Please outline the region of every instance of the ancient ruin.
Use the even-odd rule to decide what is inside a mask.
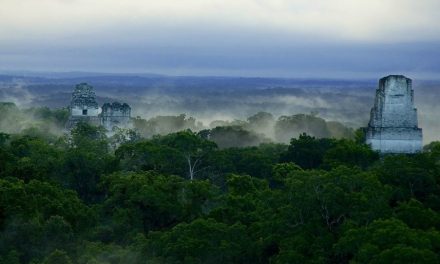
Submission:
[[[118,102],[114,102],[111,104],[106,102],[102,107],[102,114],[101,112],[103,126],[108,130],[112,130],[113,127],[118,127],[122,128],[129,127],[130,123],[131,109],[129,105],[125,103],[122,104]]]
[[[382,153],[415,153],[421,151],[422,147],[422,129],[418,127],[417,110],[414,106],[414,92],[412,88],[412,80],[401,75],[390,75],[379,80],[379,87],[376,91],[375,103],[371,111],[370,121],[366,130],[366,143],[371,145],[372,149],[377,150]]]
[[[115,102],[111,104],[109,103],[105,103],[102,108],[99,107],[96,98],[95,92],[93,91],[93,87],[84,82],[75,86],[75,89],[73,93],[69,109],[70,111],[70,115],[66,127],[67,129],[71,129],[79,122],[85,122],[97,126],[103,125],[107,130],[111,131],[113,127],[128,128],[131,126],[131,109],[128,104]]]
[[[70,111],[70,116],[66,125],[66,128],[70,129],[76,125],[79,121],[87,122],[94,125],[101,125],[101,120],[99,116],[100,110],[98,104],[96,100],[96,96],[93,90],[93,87],[85,83],[82,83],[75,86],[75,90],[72,94],[72,97],[69,109]]]

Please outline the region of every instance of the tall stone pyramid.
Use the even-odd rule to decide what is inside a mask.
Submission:
[[[75,90],[72,94],[72,97],[70,105],[70,116],[66,124],[66,128],[69,129],[73,128],[78,122],[86,122],[93,125],[97,126],[101,125],[101,118],[99,117],[100,109],[96,100],[96,96],[93,90],[93,87],[86,83],[82,83],[75,86]]]
[[[414,106],[414,92],[412,88],[412,80],[401,75],[390,75],[379,80],[379,87],[376,91],[375,103],[371,111],[370,121],[367,128],[366,135],[366,143],[371,145],[374,150],[378,150],[382,153],[415,153],[421,151],[422,147],[422,129],[418,127],[417,110]]]

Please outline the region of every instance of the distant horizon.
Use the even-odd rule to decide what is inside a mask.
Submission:
[[[125,73],[154,73],[171,76],[210,76],[284,78],[375,79],[392,74],[402,74],[413,79],[440,79],[440,27],[438,15],[440,0],[415,1],[411,0],[371,0],[367,1],[323,0],[310,1],[306,0],[213,0],[209,1],[193,0],[180,1],[172,0],[151,1],[133,0],[120,1],[56,0],[33,1],[19,0],[3,0],[0,12],[0,71],[41,71]]]
[[[413,80],[428,81],[440,81],[440,74],[403,73],[393,72],[386,74],[379,75],[365,74],[365,76],[358,76],[358,77],[339,75],[332,76],[332,75],[313,76],[293,75],[289,76],[277,75],[254,75],[250,74],[246,75],[230,74],[218,75],[190,73],[182,75],[164,72],[143,71],[136,72],[126,71],[92,71],[70,70],[63,71],[37,70],[0,70],[0,75],[19,77],[53,78],[55,79],[60,78],[98,77],[112,76],[127,77],[132,77],[151,78],[156,77],[179,78],[247,78],[251,79],[255,78],[272,79],[302,80],[353,81],[359,81],[364,82],[377,81],[381,78],[391,75],[403,75]]]

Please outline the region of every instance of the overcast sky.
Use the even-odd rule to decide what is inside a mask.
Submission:
[[[440,0],[111,0],[0,0],[0,71],[20,70],[43,71],[80,71],[136,73],[146,72],[176,75],[220,75],[253,76],[360,78],[374,78],[393,73],[402,73],[414,77],[440,79]]]

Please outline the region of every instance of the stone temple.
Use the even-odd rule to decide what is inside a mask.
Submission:
[[[80,121],[87,122],[96,126],[101,125],[101,120],[99,116],[100,112],[100,109],[96,100],[96,96],[93,90],[93,87],[85,83],[77,84],[73,93],[69,109],[70,111],[70,116],[66,125],[67,128],[69,129],[73,127]]]
[[[102,119],[102,125],[108,130],[112,130],[112,128],[116,126],[116,127],[125,128],[130,126],[131,109],[129,105],[125,103],[122,104],[118,102],[114,102],[111,104],[106,102],[102,107],[102,111],[101,115]]]
[[[72,97],[69,109],[70,111],[70,115],[66,127],[67,129],[71,129],[79,122],[85,122],[97,126],[104,126],[107,130],[111,131],[113,127],[126,128],[131,127],[131,109],[128,104],[115,102],[111,104],[109,103],[105,103],[102,108],[99,107],[96,98],[95,92],[93,91],[93,87],[84,82],[80,84],[76,85],[74,92],[72,93]]]
[[[413,153],[420,152],[422,148],[422,129],[418,127],[417,110],[414,106],[414,92],[412,88],[412,80],[401,75],[390,75],[379,80],[379,87],[376,91],[375,103],[371,111],[370,120],[366,132],[366,143],[371,145],[372,149],[377,150],[382,153]]]

